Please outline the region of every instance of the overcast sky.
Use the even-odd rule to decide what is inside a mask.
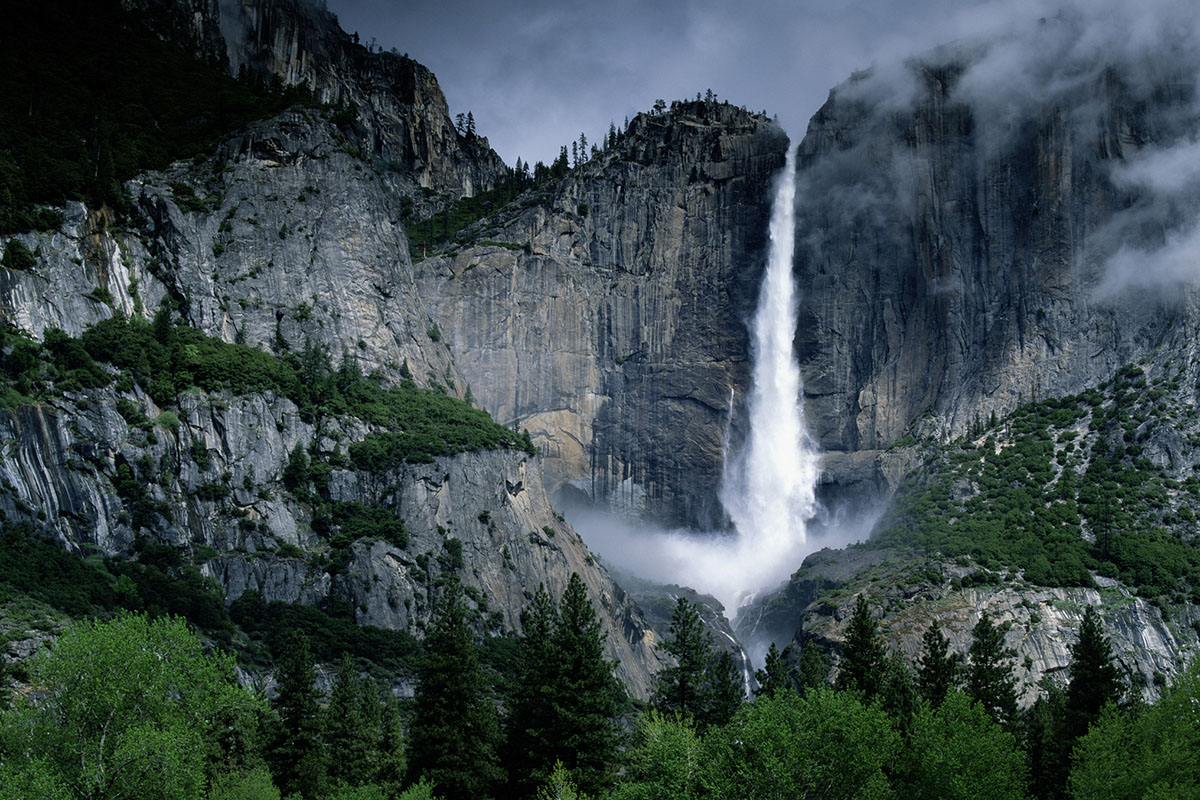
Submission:
[[[795,140],[802,136],[808,119],[823,103],[830,89],[855,70],[886,63],[944,42],[1037,17],[1052,5],[1034,0],[592,0],[326,0],[346,31],[414,57],[435,72],[453,113],[473,112],[477,129],[511,166],[518,156],[528,161],[552,161],[560,145],[576,139],[581,131],[596,142],[610,126],[651,107],[655,99],[682,99],[711,88],[723,100],[776,114]]]

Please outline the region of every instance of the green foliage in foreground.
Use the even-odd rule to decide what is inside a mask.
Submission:
[[[901,743],[886,714],[876,706],[864,706],[855,694],[822,688],[800,697],[792,693],[784,693],[743,706],[732,722],[706,737],[705,773],[700,781],[713,797],[731,800],[748,797],[882,798],[892,795],[884,770]]]
[[[498,710],[479,678],[478,650],[465,626],[460,593],[450,584],[442,599],[420,678],[417,711],[406,742],[414,773],[439,776],[437,788],[423,781],[404,789],[399,714],[391,693],[380,691],[345,657],[329,697],[319,694],[303,635],[294,635],[279,661],[276,712],[234,683],[231,657],[206,649],[179,619],[120,616],[108,622],[77,622],[31,664],[30,681],[39,689],[0,714],[0,800],[32,797],[107,800],[121,797],[274,800],[285,794],[358,800],[490,797],[497,786],[495,729],[486,719]],[[995,722],[985,707],[953,688],[937,706],[920,701],[908,711],[890,699],[898,681],[883,680],[879,702],[867,702],[859,691],[816,687],[801,695],[783,688],[740,706],[729,722],[698,732],[692,720],[648,710],[639,722],[616,785],[589,793],[576,782],[584,774],[558,763],[512,797],[664,800],[816,797],[983,798],[1064,797],[1052,786],[1032,781],[1018,737]],[[1068,742],[1060,753],[1071,796],[1093,798],[1195,797],[1200,780],[1200,667],[1197,661],[1154,706],[1119,709],[1110,702],[1073,750]],[[574,738],[592,722],[566,713],[554,741],[576,760],[591,738]],[[1108,652],[1101,641],[1073,649],[1072,679],[1084,681]],[[531,615],[527,638],[554,631],[553,604],[542,599],[542,625]],[[615,761],[606,743],[585,755]],[[576,628],[593,645],[599,633],[588,624]],[[1035,710],[1020,725],[1031,743]],[[544,641],[524,641],[523,652],[538,652]]]
[[[1092,572],[1118,579],[1144,597],[1200,601],[1200,548],[1192,534],[1195,517],[1192,507],[1200,498],[1200,477],[1176,481],[1146,459],[1142,446],[1155,427],[1197,412],[1170,399],[1179,384],[1162,376],[1149,382],[1140,368],[1128,365],[1102,386],[1077,395],[1027,404],[992,426],[979,425],[976,440],[929,447],[925,465],[905,480],[894,506],[879,524],[879,532],[865,547],[910,547],[947,557],[969,557],[986,567],[1021,569],[1026,581],[1047,586],[1093,586]]]
[[[1146,798],[1200,798],[1200,662],[1198,658],[1158,702],[1138,713],[1121,712],[1109,704],[1096,725],[1077,743],[1070,779],[1070,788],[1074,796],[1107,800]]]
[[[21,700],[16,707],[0,716],[0,752],[12,783],[41,787],[50,797],[107,798],[130,797],[170,800],[202,798],[210,776],[230,764],[237,765],[245,754],[238,749],[238,736],[229,737],[229,731],[252,737],[261,703],[236,684],[232,657],[206,650],[181,620],[122,616],[110,622],[79,621],[32,663],[32,680],[45,696]]]

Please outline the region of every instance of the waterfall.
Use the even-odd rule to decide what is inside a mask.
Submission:
[[[795,156],[790,147],[785,166],[776,180],[769,228],[770,244],[757,310],[751,324],[752,386],[747,402],[749,434],[735,453],[728,440],[737,399],[731,390],[720,499],[735,529],[722,532],[666,531],[604,515],[589,518],[584,512],[573,515],[571,521],[593,549],[615,566],[654,581],[683,584],[718,598],[731,622],[754,595],[784,582],[813,547],[807,543],[806,529],[817,510],[814,488],[819,475],[819,455],[804,426],[801,378],[792,343],[797,323],[792,268],[794,244]]]
[[[815,486],[820,473],[819,452],[805,430],[802,399],[802,381],[793,345],[797,322],[795,290],[792,271],[795,229],[795,149],[789,148],[784,170],[777,179],[770,221],[770,242],[768,260],[752,325],[752,383],[748,406],[749,434],[740,453],[726,461],[721,500],[737,532],[737,568],[743,579],[743,593],[729,610],[733,615],[755,590],[767,588],[785,579],[798,565],[805,552],[807,522],[816,514]]]

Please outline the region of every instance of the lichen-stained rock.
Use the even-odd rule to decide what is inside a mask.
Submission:
[[[732,401],[739,402],[748,385],[749,347],[746,320],[752,315],[765,256],[771,177],[783,164],[787,136],[768,119],[729,105],[699,102],[678,104],[671,112],[636,116],[620,143],[468,232],[471,243],[417,262],[417,283],[476,398],[498,420],[526,428],[545,452],[545,469],[553,492],[572,487],[599,503],[669,520],[712,524],[723,516],[715,504]]]

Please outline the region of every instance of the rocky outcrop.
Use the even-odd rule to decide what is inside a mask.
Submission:
[[[9,522],[21,522],[81,553],[129,554],[137,535],[150,536],[190,554],[224,589],[227,603],[253,588],[269,601],[313,603],[331,595],[349,601],[360,623],[421,633],[431,615],[434,583],[448,570],[455,570],[490,630],[519,630],[519,615],[539,583],[560,596],[572,572],[579,573],[591,591],[608,637],[607,651],[632,694],[647,698],[658,662],[651,633],[637,608],[588,552],[576,533],[554,513],[543,492],[538,461],[521,452],[499,451],[468,453],[382,474],[336,469],[329,475],[329,500],[383,506],[403,520],[409,541],[402,547],[369,538],[352,543],[349,564],[339,570],[321,556],[330,552],[329,534],[313,530],[311,504],[286,492],[281,473],[296,444],[331,451],[363,436],[368,429],[352,419],[325,423],[319,430],[302,420],[290,400],[265,396],[182,394],[177,414],[164,414],[138,390],[124,395],[111,388],[0,414],[0,435],[9,443],[0,458],[0,511]],[[131,425],[118,410],[118,398],[137,406],[151,422]]]
[[[1194,78],[1180,69],[1190,62],[1175,44],[1152,53],[1119,46],[1100,52],[1086,37],[1091,34],[1069,15],[1047,20],[1006,40],[955,45],[893,69],[856,76],[838,88],[812,120],[799,150],[796,273],[801,304],[796,341],[805,381],[808,420],[823,449],[840,452],[879,451],[909,432],[922,436],[959,435],[976,419],[1006,412],[1031,398],[1075,393],[1161,345],[1172,326],[1196,313],[1193,292],[1170,266],[1170,243],[1192,216],[1190,195],[1142,180],[1136,168],[1188,141],[1195,129]],[[845,483],[858,483],[862,477],[846,473]]]
[[[104,214],[70,205],[63,228],[51,234],[22,236],[41,257],[32,271],[0,270],[0,317],[40,339],[47,327],[58,327],[73,335],[114,313],[152,315],[164,299],[174,303],[188,321],[208,334],[283,354],[314,342],[338,362],[347,353],[366,372],[377,370],[395,380],[407,370],[420,385],[441,385],[460,396],[464,388],[446,345],[430,336],[431,325],[415,286],[403,227],[397,223],[399,200],[373,165],[352,153],[326,111],[294,110],[254,125],[223,143],[211,158],[175,164],[163,172],[146,174],[127,184],[136,209],[127,229],[115,229]]]
[[[338,27],[337,18],[312,0],[227,0],[221,4],[222,24],[233,74],[247,73],[306,91],[322,103],[343,106],[353,112],[354,135],[368,154],[394,167],[404,180],[457,197],[492,188],[509,171],[484,138],[456,131],[445,98],[433,74],[421,64],[397,53],[370,50]]]
[[[482,139],[458,135],[432,74],[410,60],[358,46],[325,11],[303,2],[221,3],[218,20],[212,3],[156,2],[159,15],[147,23],[163,39],[206,48],[216,18],[235,63],[305,88],[331,106],[300,106],[232,135],[209,154],[127,182],[130,206],[119,221],[108,210],[69,205],[59,230],[18,237],[36,257],[32,269],[0,269],[0,320],[40,340],[51,327],[73,335],[114,314],[149,317],[165,304],[205,334],[279,353],[322,352],[394,383],[407,375],[421,385],[462,397],[467,388],[416,287],[402,218],[418,185],[455,197],[489,187],[505,169]],[[7,450],[0,458],[0,511],[79,552],[131,553],[137,534],[178,548],[220,583],[229,602],[253,588],[269,600],[310,603],[332,595],[351,602],[361,622],[421,632],[430,614],[432,587],[448,568],[457,569],[488,631],[517,629],[520,612],[540,582],[560,594],[573,571],[584,577],[608,634],[608,653],[633,695],[647,698],[658,659],[642,615],[547,503],[538,460],[507,452],[469,454],[383,475],[334,470],[327,500],[382,505],[406,520],[407,547],[365,540],[350,544],[347,564],[330,565],[328,536],[313,530],[311,505],[282,491],[281,471],[296,444],[329,449],[360,439],[369,428],[349,417],[316,431],[285,398],[184,394],[167,414],[138,389],[118,394],[112,387],[0,412]],[[132,424],[117,409],[118,399],[140,408],[151,422]]]
[[[221,28],[220,0],[173,0],[167,3],[160,0],[120,0],[120,7],[136,15],[137,21],[163,40],[175,45],[198,60],[220,69],[226,69],[229,63],[225,40]]]
[[[1200,612],[1194,606],[1172,607],[1168,616],[1160,607],[1134,595],[1114,581],[1098,578],[1099,589],[1049,588],[1026,584],[1014,575],[994,575],[975,566],[932,560],[895,550],[825,551],[810,556],[783,592],[739,617],[737,629],[744,642],[766,637],[783,643],[794,638],[779,631],[793,631],[797,650],[813,645],[838,654],[858,596],[865,595],[887,644],[912,664],[917,662],[926,628],[936,624],[950,641],[951,650],[964,658],[973,640],[972,630],[985,610],[996,624],[1008,626],[1004,643],[1015,651],[1014,670],[1022,706],[1036,701],[1043,678],[1066,685],[1071,649],[1087,606],[1097,608],[1116,661],[1135,695],[1153,702],[1170,679],[1179,674],[1200,647]]]
[[[713,523],[723,515],[716,501],[731,406],[747,388],[749,350],[746,323],[754,308],[764,257],[771,177],[783,163],[786,135],[769,120],[723,103],[679,103],[670,113],[638,115],[619,144],[469,231],[474,243],[424,259],[416,265],[417,284],[476,399],[499,420],[527,429],[544,452],[547,476],[555,492],[580,493],[593,502],[674,521]]]

